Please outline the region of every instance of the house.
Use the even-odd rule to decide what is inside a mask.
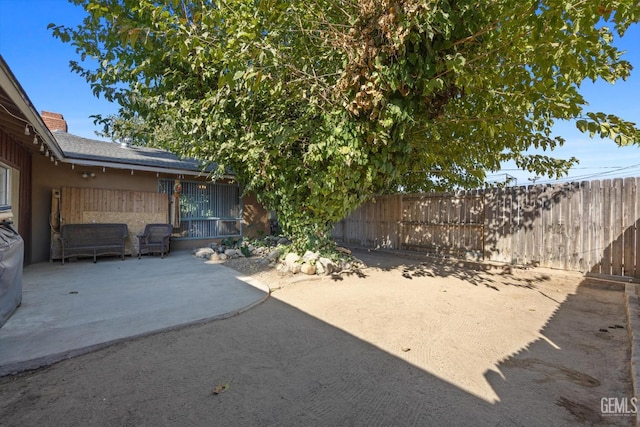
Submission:
[[[234,238],[269,233],[269,214],[258,202],[254,195],[244,195],[240,186],[230,175],[214,183],[195,161],[181,160],[172,153],[158,149],[87,139],[71,134],[62,114],[43,111],[39,114],[2,57],[0,55],[0,204],[12,205],[15,226],[25,242],[25,265],[57,258],[56,233],[61,224],[79,222],[126,222],[131,232],[130,253],[136,252],[134,235],[148,222],[170,222],[174,224],[172,249],[184,249],[200,246],[229,237]]]

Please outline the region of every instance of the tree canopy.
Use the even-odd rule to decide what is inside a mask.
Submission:
[[[499,170],[501,163],[509,160],[537,175],[562,176],[576,160],[524,153],[531,148],[551,150],[565,142],[551,131],[556,120],[572,120],[582,133],[613,139],[618,145],[640,144],[640,132],[635,124],[604,112],[590,111],[579,90],[582,81],[602,79],[611,83],[628,77],[632,68],[612,42],[640,19],[636,0],[547,0],[498,0],[483,2],[472,0],[192,0],[72,0],[89,14],[77,28],[50,25],[55,36],[76,46],[81,61],[71,61],[71,68],[85,77],[96,94],[121,104],[118,117],[101,118],[109,135],[131,137],[140,143],[162,146],[181,155],[219,164],[221,170],[232,169],[246,189],[254,192],[267,207],[277,212],[284,230],[300,248],[324,245],[332,225],[373,195],[388,192],[426,190],[482,186],[487,173]]]

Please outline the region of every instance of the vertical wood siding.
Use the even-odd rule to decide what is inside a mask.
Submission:
[[[31,193],[32,189],[31,185],[31,171],[32,167],[31,154],[1,129],[0,130],[0,161],[15,169],[19,170],[20,174],[19,191],[19,202],[18,231],[24,241],[25,250],[24,255],[24,264],[26,265],[30,263],[32,229],[31,224],[32,206]]]
[[[60,202],[60,223],[65,224],[98,222],[96,223],[111,222],[126,223],[132,231],[141,231],[147,223],[168,223],[168,195],[159,193],[123,190],[117,190],[93,188],[84,188],[62,187]],[[119,218],[118,222],[113,220]]]
[[[137,235],[143,231],[146,224],[151,223],[168,223],[169,209],[168,195],[159,193],[151,192],[89,188],[62,187],[60,194],[60,209],[59,214],[60,224],[87,223],[126,223],[129,231],[129,238],[125,245],[127,253],[137,254]],[[52,235],[51,259],[58,259],[61,252],[56,238]]]

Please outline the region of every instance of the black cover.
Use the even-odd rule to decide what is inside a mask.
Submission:
[[[9,222],[0,222],[0,328],[6,322],[15,310],[21,304],[22,298],[22,282],[23,272],[24,242],[20,236]]]

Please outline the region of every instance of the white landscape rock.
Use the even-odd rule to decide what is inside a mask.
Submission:
[[[313,264],[304,262],[300,267],[302,273],[309,275],[315,275],[316,273],[316,266]]]
[[[318,260],[320,256],[318,253],[310,251],[306,251],[302,258],[305,262],[313,261]]]
[[[215,252],[213,249],[209,248],[199,248],[194,250],[194,255],[197,257],[207,259]]]
[[[330,259],[325,257],[320,257],[316,263],[316,269],[318,274],[323,275],[329,275],[339,270],[338,266]]]
[[[289,271],[294,274],[300,273],[301,265],[298,261],[300,260],[300,256],[294,253],[288,253],[285,258],[284,263]]]

